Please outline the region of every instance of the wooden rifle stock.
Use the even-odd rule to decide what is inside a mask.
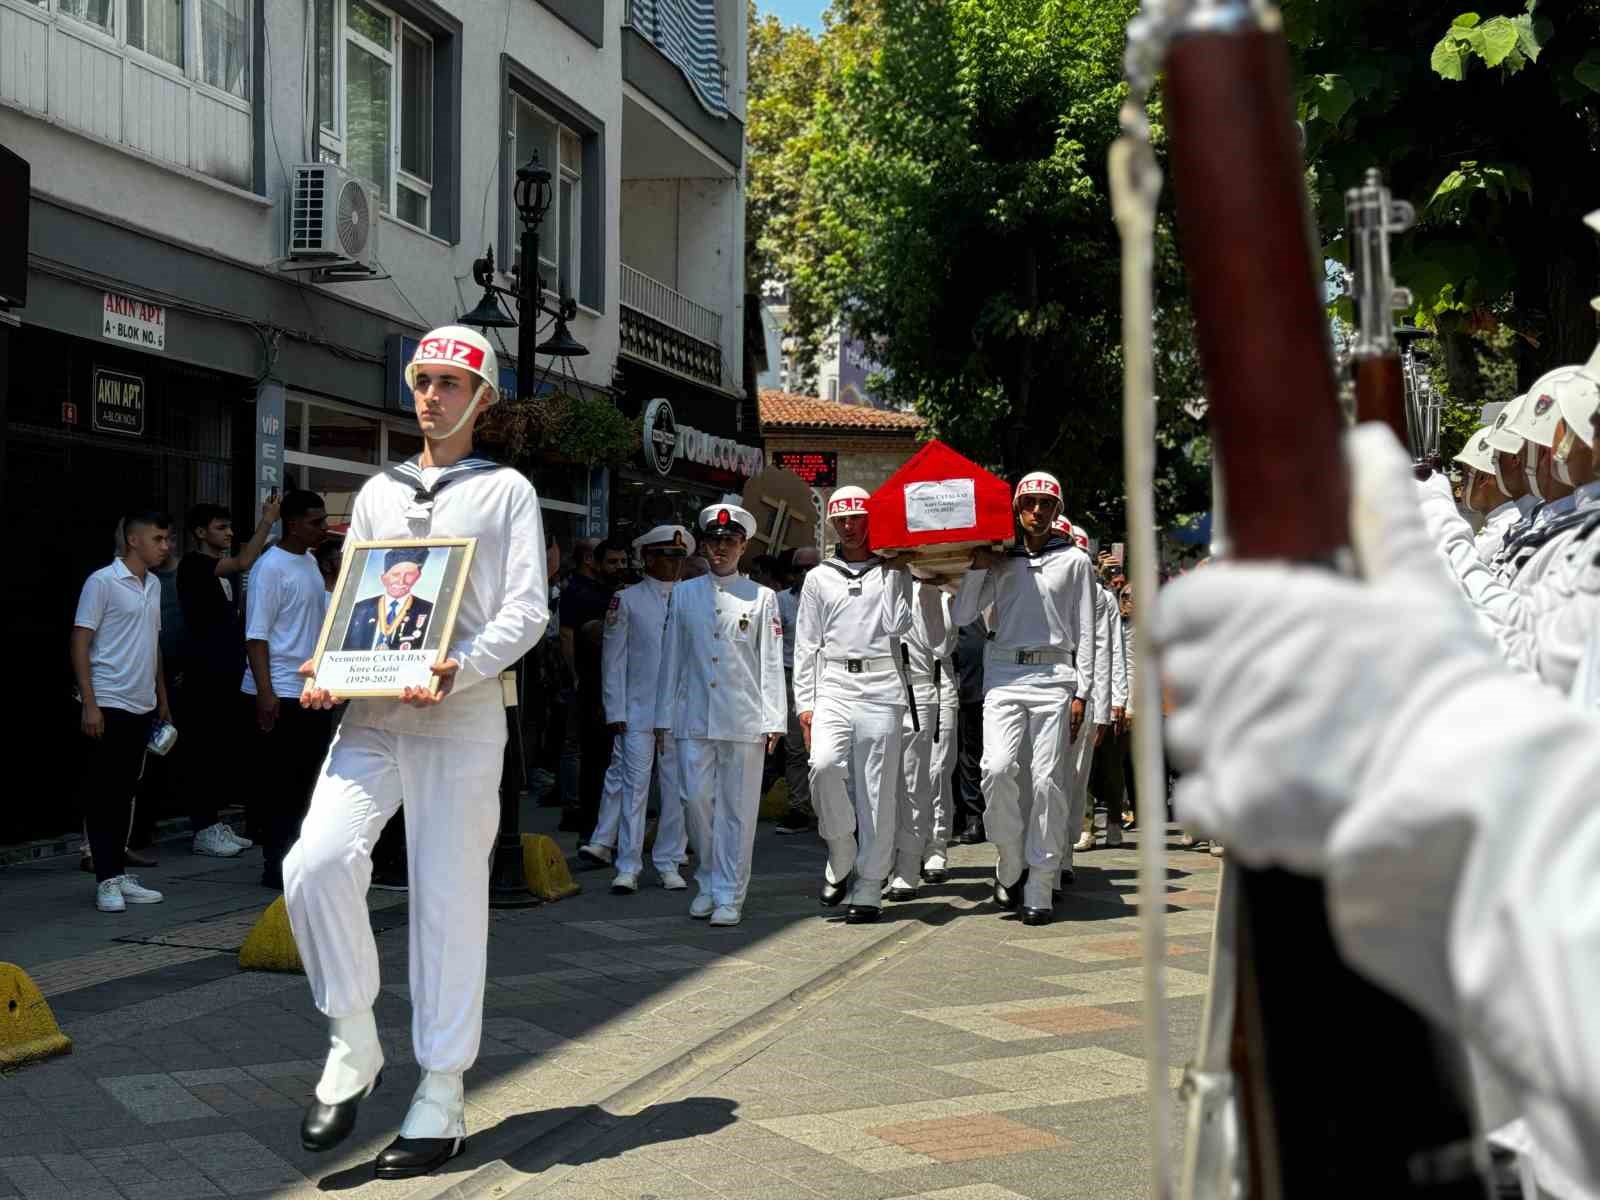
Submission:
[[[1281,35],[1253,20],[1177,33],[1166,58],[1166,112],[1180,232],[1215,440],[1227,493],[1230,543],[1238,558],[1331,563],[1348,544],[1349,492],[1339,440],[1341,425],[1320,268],[1312,237],[1292,109],[1288,55]],[[1485,1199],[1488,1187],[1475,1159],[1472,1122],[1458,1055],[1412,1010],[1345,967],[1332,940],[1321,882],[1276,870],[1242,870],[1235,1067],[1247,1131],[1252,1200],[1416,1196]],[[1404,395],[1397,360],[1371,401],[1393,407],[1405,443]]]
[[[1404,375],[1399,355],[1385,355],[1355,358],[1356,421],[1361,422],[1376,421],[1388,425],[1403,448],[1409,446],[1411,437],[1408,429]]]

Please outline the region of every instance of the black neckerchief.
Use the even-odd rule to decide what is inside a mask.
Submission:
[[[1530,529],[1514,540],[1508,540],[1508,557],[1513,558],[1524,550],[1535,550],[1546,544],[1557,534],[1573,528],[1582,527],[1600,517],[1600,513],[1574,509],[1573,511],[1550,521],[1541,528]]]
[[[858,564],[852,564],[835,557],[826,559],[819,565],[829,567],[852,581],[864,578],[869,570],[884,565],[884,560],[876,555],[872,555]],[[859,565],[860,570],[851,569]]]
[[[424,485],[420,456],[386,468],[385,474],[392,479],[413,489],[412,503],[424,509],[429,509],[440,491],[449,483],[459,478],[480,472],[498,469],[502,465],[488,458],[472,455],[442,469],[431,487]]]
[[[1036,554],[1027,549],[1025,540],[1018,543],[1006,551],[1007,556],[1033,559],[1043,558],[1057,552],[1062,549],[1076,548],[1075,542],[1058,534],[1053,534]]]

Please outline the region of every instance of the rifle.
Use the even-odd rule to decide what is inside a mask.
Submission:
[[[1322,272],[1303,186],[1304,171],[1293,114],[1288,55],[1277,10],[1262,0],[1158,0],[1129,26],[1128,65],[1135,98],[1164,65],[1165,105],[1178,220],[1216,451],[1229,499],[1231,552],[1244,559],[1284,559],[1333,565],[1349,562],[1349,488],[1339,447],[1341,417],[1322,290]],[[1233,1064],[1247,1139],[1249,1195],[1255,1200],[1367,1196],[1486,1200],[1489,1184],[1475,1134],[1460,1052],[1399,1000],[1355,974],[1341,961],[1330,931],[1322,882],[1278,870],[1251,870],[1228,864],[1239,887]],[[1124,130],[1134,139],[1143,132],[1143,115],[1124,112]],[[1128,371],[1147,378],[1150,362],[1129,360]],[[1158,1169],[1155,1195],[1166,1194]]]

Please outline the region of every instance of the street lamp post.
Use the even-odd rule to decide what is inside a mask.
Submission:
[[[536,151],[527,163],[517,168],[513,196],[521,227],[516,289],[497,286],[492,246],[473,265],[473,277],[485,291],[477,306],[459,319],[462,324],[488,328],[517,328],[517,397],[529,399],[536,393],[535,355],[566,357],[587,354],[587,349],[573,339],[565,326],[576,314],[576,301],[563,295],[557,307],[545,306],[543,281],[539,269],[539,230],[553,200],[552,175],[539,161]],[[522,663],[514,669],[516,706],[506,708],[507,738],[500,789],[500,823],[490,881],[490,902],[492,907],[526,907],[540,902],[527,888],[521,842],[520,809],[526,769],[520,710],[524,698]],[[537,344],[540,314],[550,317],[556,325],[548,342]],[[512,299],[518,312],[515,320],[505,313],[500,297]]]

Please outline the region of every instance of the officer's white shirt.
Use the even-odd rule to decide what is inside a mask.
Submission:
[[[708,574],[674,586],[665,633],[655,715],[656,728],[670,731],[677,738],[756,742],[768,734],[787,731],[787,701],[782,663],[782,629],[775,593],[740,574],[724,577]]]
[[[1507,532],[1537,505],[1537,500],[1531,496],[1525,495],[1514,500],[1508,500],[1497,506],[1485,517],[1483,525],[1475,536],[1475,544],[1480,557],[1484,563],[1492,563],[1502,548]]]
[[[813,711],[824,687],[832,700],[905,705],[907,701],[899,644],[911,626],[911,579],[909,571],[890,569],[874,557],[855,564],[831,557],[807,574],[797,608],[794,665],[795,708],[799,712]],[[843,666],[829,666],[830,661],[891,658],[890,669],[851,673]]]
[[[913,583],[912,623],[903,640],[909,659],[909,676],[919,704],[935,704],[934,665],[939,664],[939,703],[953,707],[958,702],[959,684],[953,653],[960,631],[949,619],[951,597],[940,588],[922,581]]]
[[[794,659],[795,625],[799,601],[799,590],[791,588],[786,588],[777,593],[777,604],[783,627],[783,658],[785,670],[793,670]]]
[[[73,625],[93,631],[90,646],[90,676],[97,706],[139,714],[155,709],[157,701],[155,682],[160,625],[160,584],[154,571],[147,570],[142,581],[118,558],[85,579]]]
[[[662,646],[673,583],[647,578],[618,592],[612,598],[604,623],[602,651],[603,702],[607,724],[625,722],[630,732],[648,732],[654,729]]]
[[[505,719],[500,687],[483,685],[517,662],[538,640],[548,623],[546,553],[538,498],[530,482],[517,471],[505,467],[455,477],[440,489],[428,511],[413,505],[413,488],[383,473],[370,478],[356,496],[348,541],[473,537],[478,540],[462,592],[448,655],[460,664],[451,691],[439,705],[418,709],[394,699],[352,699],[344,721],[394,732],[495,742],[503,736]]]
[[[952,605],[951,619],[957,627],[967,624],[986,608],[994,609],[988,623],[992,634],[985,657],[986,689],[1003,677],[1006,684],[1072,684],[1076,698],[1087,699],[1093,688],[1096,624],[1093,573],[1088,556],[1068,539],[1054,537],[1034,556],[1022,548],[1006,555],[991,569],[969,569]],[[1072,656],[1072,662],[1047,662],[1025,665],[1015,664],[1015,652],[1042,649],[1060,650]]]

